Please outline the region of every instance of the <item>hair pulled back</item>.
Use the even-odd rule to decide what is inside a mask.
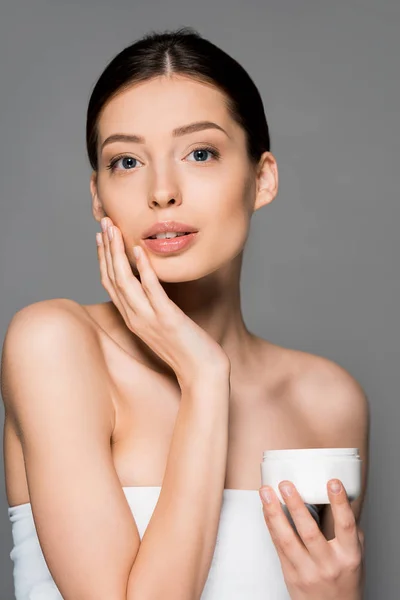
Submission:
[[[94,171],[98,171],[98,123],[101,112],[107,103],[119,93],[138,83],[163,75],[178,74],[213,85],[225,93],[228,111],[230,115],[243,129],[246,135],[247,151],[250,161],[253,165],[257,164],[263,152],[270,150],[269,130],[260,93],[246,70],[233,58],[211,42],[205,39],[193,28],[185,27],[170,31],[158,32],[152,31],[116,55],[107,66],[95,84],[88,103],[86,126],[86,143],[89,160]]]

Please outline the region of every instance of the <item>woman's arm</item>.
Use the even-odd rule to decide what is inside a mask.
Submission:
[[[144,535],[129,579],[127,600],[194,600],[200,597],[207,578],[215,546],[225,479],[228,437],[229,374],[222,372],[218,377],[214,374],[208,377],[206,371],[202,380],[194,381],[191,388],[182,392],[181,404],[177,418],[160,496],[152,517]]]
[[[49,570],[64,600],[125,600],[127,581],[140,544],[140,536],[114,466],[111,445],[114,415],[106,364],[96,336],[67,305],[70,300],[58,299],[29,305],[15,314],[6,333],[2,355],[1,389],[8,427],[12,427],[21,443],[31,506],[40,545]],[[13,474],[8,472],[10,486]]]
[[[2,363],[2,393],[7,416],[12,422],[21,441],[31,504],[38,536],[47,565],[64,600],[145,600],[155,598],[192,600],[201,596],[215,544],[226,466],[229,396],[229,370],[216,370],[214,374],[204,371],[201,381],[197,379],[183,389],[160,498],[141,543],[137,527],[114,467],[110,442],[113,426],[113,415],[107,368],[96,338],[73,312],[64,306],[70,300],[53,300],[30,305],[17,313],[11,322],[4,341]]]

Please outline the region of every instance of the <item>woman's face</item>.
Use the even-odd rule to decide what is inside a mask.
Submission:
[[[270,154],[263,171],[268,190],[263,196],[256,193],[261,180],[247,158],[245,133],[228,114],[224,95],[214,87],[180,76],[156,78],[136,85],[114,97],[103,109],[99,119],[98,172],[92,175],[91,188],[95,218],[99,221],[104,211],[121,231],[129,261],[134,266],[133,245],[144,245],[159,279],[166,282],[191,281],[208,275],[234,259],[242,250],[248,234],[250,218],[255,210],[272,199],[277,194],[273,182],[277,164]],[[161,256],[147,249],[142,238],[145,231],[155,223],[171,220],[191,225],[199,231],[193,243],[181,251]],[[173,136],[174,129],[202,121],[213,122],[223,129],[209,128]],[[145,138],[143,142],[122,140],[105,143],[107,138],[116,134],[136,135]]]

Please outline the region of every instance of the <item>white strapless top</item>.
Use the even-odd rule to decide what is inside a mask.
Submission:
[[[278,555],[263,516],[262,503],[257,490],[224,489],[218,532],[215,549],[207,580],[200,600],[290,600],[284,580]],[[12,526],[13,547],[10,556],[14,564],[13,572],[15,595],[16,600],[63,600],[47,566],[37,535],[30,503],[8,507],[8,513]],[[161,490],[160,486],[122,487],[135,519],[141,539],[151,518]],[[308,509],[319,525],[320,524],[317,506],[307,503]],[[284,512],[294,526],[287,508],[283,505]]]

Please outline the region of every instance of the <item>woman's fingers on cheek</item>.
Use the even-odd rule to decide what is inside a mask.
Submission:
[[[101,282],[103,286],[110,295],[113,291],[113,287],[109,277],[106,258],[106,254],[104,244],[104,238],[103,236],[99,245],[98,243],[98,255],[100,270],[101,278]]]
[[[110,246],[114,277],[114,286],[121,302],[124,306],[127,313],[132,311],[136,314],[138,310],[144,310],[148,303],[145,292],[141,284],[133,274],[131,266],[125,250],[124,240],[120,231],[117,227],[113,227],[114,231],[112,242]]]
[[[106,260],[103,237],[100,233],[96,236],[97,246],[97,250],[99,262],[101,283],[120,312],[124,315],[125,311],[122,305],[116,292],[115,287],[109,278]]]
[[[120,230],[114,226],[113,229],[113,236],[110,246],[110,255],[112,264],[114,279],[114,284],[122,302],[130,306],[130,300],[133,298],[138,302],[137,307],[141,306],[143,310],[149,303],[154,311],[161,310],[164,314],[165,310],[165,302],[169,302],[169,298],[160,283],[147,254],[143,247],[139,245],[139,257],[136,258],[136,265],[140,278],[140,282],[133,276],[132,267],[127,256],[124,242]]]
[[[107,218],[104,222],[106,226],[105,232],[104,229],[102,234],[103,238],[103,242],[105,257],[106,266],[109,278],[112,284],[114,284],[115,278],[114,269],[113,269],[110,245],[111,240],[109,239],[108,228],[111,224]]]
[[[108,276],[112,287],[113,293],[111,297],[123,316],[127,316],[125,304],[123,296],[119,288],[119,284],[116,280],[116,274],[114,266],[114,261],[113,257],[116,253],[115,246],[116,229],[107,217],[106,222],[106,230],[103,234],[103,239],[105,246],[105,256]]]
[[[157,276],[152,266],[148,256],[144,249],[140,246],[140,255],[137,261],[137,265],[141,278],[141,284],[151,305],[155,311],[163,313],[165,312],[164,307],[164,303],[167,301],[169,305],[169,298],[161,285]]]

